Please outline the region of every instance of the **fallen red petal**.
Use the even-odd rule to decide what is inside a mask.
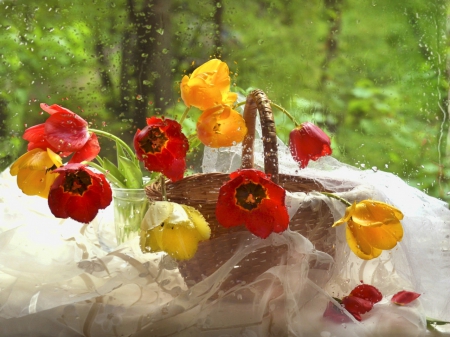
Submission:
[[[323,317],[328,318],[330,319],[336,323],[346,323],[351,322],[351,320],[349,316],[345,314],[341,307],[336,306],[335,304],[330,301],[328,304],[326,309],[323,314]]]
[[[420,295],[421,294],[409,291],[407,291],[404,290],[399,292],[392,297],[391,302],[392,302],[398,305],[404,305],[408,304],[418,298]]]
[[[361,321],[360,313],[361,314],[363,314],[369,311],[373,308],[373,302],[354,296],[347,296],[343,298],[342,303],[343,307],[348,311],[359,321]]]
[[[358,297],[371,302],[374,303],[381,301],[382,297],[383,297],[381,293],[378,289],[371,285],[365,284],[361,284],[354,288],[350,293],[350,295]]]

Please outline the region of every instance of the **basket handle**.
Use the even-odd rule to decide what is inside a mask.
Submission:
[[[253,168],[254,164],[254,155],[253,150],[254,146],[256,115],[257,111],[259,111],[262,130],[262,134],[264,157],[264,169],[266,174],[270,175],[272,181],[278,184],[278,150],[275,123],[271,106],[269,100],[263,91],[259,89],[255,89],[247,97],[243,116],[248,131],[243,141],[241,169],[246,169]]]

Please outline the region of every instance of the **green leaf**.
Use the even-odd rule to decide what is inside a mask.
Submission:
[[[119,142],[116,142],[117,154],[118,165],[118,169],[124,178],[124,181],[127,188],[139,188],[143,187],[142,172],[139,165],[139,161],[135,160],[135,158],[128,158],[127,153],[123,147]]]
[[[98,156],[95,158],[102,167],[104,166],[104,162],[102,158],[99,156]]]
[[[126,157],[122,156],[118,156],[118,168],[120,172],[123,176],[125,180],[126,188],[142,188],[143,182],[142,177],[142,173],[140,167],[131,160]]]
[[[123,175],[119,170],[117,166],[112,163],[109,159],[105,157],[103,160],[103,162],[102,167],[109,172],[109,175],[113,175],[114,177],[125,185],[126,185],[125,177]]]

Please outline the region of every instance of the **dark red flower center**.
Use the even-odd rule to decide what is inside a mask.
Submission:
[[[160,128],[154,128],[149,131],[148,135],[141,140],[139,142],[141,148],[147,153],[160,153],[162,149],[165,145],[168,140],[164,132],[161,131]]]
[[[236,192],[235,196],[237,205],[246,210],[250,211],[258,207],[262,200],[266,198],[267,194],[265,189],[262,185],[253,183],[254,182],[249,182],[243,184],[236,188]]]
[[[90,175],[84,171],[80,171],[73,173],[71,172],[66,174],[65,181],[63,185],[64,191],[69,193],[82,195],[89,187],[92,183]]]

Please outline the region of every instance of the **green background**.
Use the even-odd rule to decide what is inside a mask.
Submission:
[[[394,173],[430,195],[449,201],[448,94],[449,5],[447,1],[337,0],[305,1],[269,0],[180,1],[176,0],[60,1],[4,1],[0,4],[0,169],[4,169],[27,149],[21,137],[25,128],[45,121],[38,103],[59,104],[81,115],[93,127],[110,131],[130,142],[136,130],[145,126],[145,118],[154,115],[179,116],[185,108],[180,99],[179,82],[183,76],[214,56],[229,64],[234,91],[246,92],[252,88],[260,88],[274,101],[288,109],[300,122],[311,121],[323,128],[332,138],[333,156],[346,163],[365,169],[375,168]],[[294,125],[281,114],[277,114],[277,131],[284,142]],[[193,110],[184,125],[187,133],[193,132],[198,111]],[[112,143],[102,140],[102,154],[114,153]],[[198,162],[202,151],[195,151],[190,159],[190,166]]]

